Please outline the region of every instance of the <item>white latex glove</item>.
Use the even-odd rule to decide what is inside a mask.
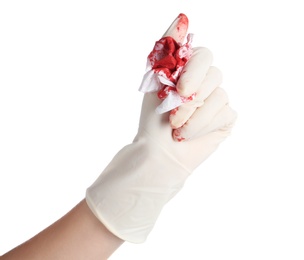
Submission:
[[[161,102],[155,92],[144,94],[141,114],[138,132],[133,142],[120,150],[95,182],[87,189],[86,200],[90,208],[98,219],[114,234],[121,239],[135,243],[143,243],[152,229],[163,207],[183,186],[189,175],[210,155],[215,151],[218,146],[229,134],[236,118],[236,113],[229,107],[227,95],[223,89],[218,87],[221,83],[221,74],[219,70],[211,66],[212,56],[210,50],[202,48],[195,48],[191,58],[185,67],[177,85],[177,89],[181,95],[186,96],[196,93],[195,100],[184,104],[170,113],[156,114],[155,109]],[[164,35],[171,36],[178,42],[182,42],[186,36],[188,25],[188,18],[181,13],[178,18],[174,21]]]

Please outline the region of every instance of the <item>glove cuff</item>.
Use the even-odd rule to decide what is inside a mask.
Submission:
[[[86,190],[86,200],[89,207],[95,215],[108,229],[112,233],[123,240],[134,243],[143,243],[152,229],[163,207],[182,187],[186,179],[190,173],[184,168],[165,150],[147,137],[141,135],[141,138],[136,138],[134,142],[126,146],[118,152],[96,181]]]

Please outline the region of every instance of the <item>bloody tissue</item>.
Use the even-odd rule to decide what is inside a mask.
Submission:
[[[192,51],[191,45],[193,36],[193,34],[188,34],[186,43],[184,44],[177,43],[173,38],[168,36],[162,38],[156,42],[153,49],[148,56],[146,72],[144,76],[139,90],[145,93],[150,92],[157,92],[158,97],[164,101],[156,108],[156,112],[160,114],[171,110],[179,106],[183,103],[187,102],[193,99],[194,94],[189,97],[183,97],[178,94],[176,87],[177,82],[181,74],[183,68],[191,57]]]

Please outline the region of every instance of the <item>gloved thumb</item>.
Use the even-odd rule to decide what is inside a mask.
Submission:
[[[151,131],[162,131],[161,128],[168,128],[168,133],[171,137],[171,129],[168,124],[168,120],[169,116],[167,112],[160,115],[154,111],[159,106],[162,101],[158,98],[156,93],[154,91],[159,88],[159,80],[154,80],[155,77],[157,77],[153,70],[150,70],[153,65],[157,71],[157,68],[163,69],[163,72],[166,73],[165,71],[170,69],[171,61],[172,58],[172,70],[176,65],[176,61],[171,54],[169,56],[170,50],[175,51],[177,47],[176,48],[176,44],[182,45],[187,35],[188,27],[188,19],[186,15],[181,12],[168,28],[164,34],[162,38],[167,37],[171,37],[177,43],[174,43],[171,39],[156,42],[155,46],[152,52],[149,54],[148,59],[147,73],[145,74],[140,87],[140,90],[144,89],[146,93],[144,97],[141,116],[140,121],[140,125],[143,126]],[[167,84],[171,85],[168,79]]]
[[[178,16],[172,23],[164,34],[163,37],[167,37],[168,36],[172,37],[177,43],[183,43],[187,34],[189,21],[186,15],[182,13],[181,12]]]

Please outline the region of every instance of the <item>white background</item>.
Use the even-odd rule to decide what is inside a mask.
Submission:
[[[222,260],[281,259],[304,260],[304,215],[303,204],[304,168],[303,164],[304,130],[303,121],[304,53],[302,1],[269,1],[214,0],[202,1],[191,0],[145,1],[70,1],[66,0],[40,1],[14,1],[0,0],[0,255],[36,234],[66,213],[84,197],[85,189],[94,181],[118,150],[133,139],[136,132],[142,96],[138,89],[145,69],[146,57],[160,37],[179,13],[186,13],[190,22],[189,32],[194,33],[194,46],[207,46],[215,56],[213,65],[220,68],[224,76],[223,86],[230,97],[230,104],[238,113],[238,120],[231,135],[209,159],[202,164],[188,180],[184,188],[164,209],[147,241],[139,245],[126,243],[113,254],[110,260],[133,259]]]

